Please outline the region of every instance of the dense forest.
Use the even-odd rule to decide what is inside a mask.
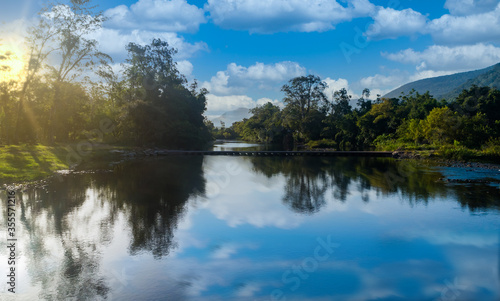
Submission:
[[[26,39],[27,57],[22,59],[16,54],[2,49],[0,44],[0,69],[4,72],[9,71],[8,60],[26,60],[26,68],[19,78],[5,78],[0,83],[0,144],[41,143],[46,144],[65,143],[82,139],[104,140],[108,142],[146,146],[152,145],[175,148],[200,148],[213,139],[204,122],[203,114],[206,109],[206,90],[197,88],[196,81],[188,87],[186,78],[179,72],[173,59],[176,50],[157,38],[148,45],[139,45],[131,43],[127,46],[128,58],[121,73],[115,74],[111,68],[112,58],[99,50],[97,42],[87,37],[100,28],[105,19],[100,12],[95,12],[95,7],[90,6],[88,1],[74,1],[69,5],[53,5],[41,11],[39,24],[30,28]]]
[[[236,122],[229,128],[216,129],[211,125],[212,130],[218,138],[240,138],[245,140],[271,143],[284,144],[285,148],[299,144],[306,144],[310,147],[320,147],[341,150],[361,150],[375,147],[384,148],[384,146],[413,148],[420,147],[441,147],[445,145],[460,146],[471,149],[477,149],[489,146],[494,147],[500,145],[500,91],[494,88],[473,86],[468,90],[464,90],[454,101],[437,100],[428,93],[420,94],[414,91],[398,98],[378,98],[373,101],[369,99],[370,91],[366,88],[353,109],[352,98],[344,88],[335,92],[330,101],[324,92],[326,87],[323,81],[317,76],[310,75],[291,79],[282,89],[285,95],[284,101],[286,105],[283,109],[270,103],[251,110],[253,116],[240,122]]]
[[[117,75],[111,67],[112,58],[99,50],[97,42],[89,38],[90,34],[100,28],[105,19],[87,0],[73,0],[70,5],[51,5],[40,12],[39,24],[29,29],[26,40],[26,67],[20,77],[3,78],[0,84],[0,144],[65,143],[87,139],[130,145],[155,146],[177,149],[201,149],[215,138],[227,138],[278,144],[288,149],[305,144],[312,148],[331,148],[341,150],[357,150],[377,148],[419,147],[448,145],[473,149],[488,147],[498,148],[500,144],[500,92],[496,88],[473,86],[452,100],[437,100],[428,93],[420,94],[414,91],[396,98],[379,98],[370,101],[370,91],[365,89],[355,105],[345,88],[330,95],[325,95],[326,83],[314,75],[295,77],[282,87],[284,108],[268,103],[251,110],[252,117],[236,123],[227,128],[218,129],[204,117],[207,89],[199,89],[195,81],[190,85],[177,68],[173,57],[177,52],[164,41],[155,38],[149,45],[128,44],[128,58]],[[7,62],[17,55],[4,50],[0,47],[0,70],[5,73],[9,68]]]

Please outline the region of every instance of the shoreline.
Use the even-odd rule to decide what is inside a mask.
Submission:
[[[42,183],[53,177],[64,174],[110,172],[113,166],[130,160],[163,156],[173,152],[177,152],[181,155],[192,155],[195,151],[175,151],[158,148],[136,147],[106,144],[97,144],[83,157],[79,163],[73,166],[66,159],[70,155],[69,144],[54,146],[32,145],[6,146],[0,147],[0,156],[4,159],[12,158],[12,162],[3,162],[9,167],[15,166],[14,161],[21,161],[14,155],[23,156],[32,156],[38,165],[33,172],[33,164],[24,166],[18,165],[19,169],[0,170],[0,174],[11,176],[0,178],[0,183],[4,186],[22,186],[30,184],[36,186],[38,182]],[[397,160],[414,160],[422,162],[428,165],[446,167],[469,169],[496,170],[500,171],[500,164],[496,163],[457,160],[447,159],[432,152],[411,151],[407,150],[403,151],[398,150],[393,152],[391,157]],[[320,155],[333,150],[329,149],[316,149],[304,151]],[[348,152],[338,152],[338,155],[351,153],[359,157],[359,152]],[[367,158],[371,152],[362,152]],[[200,156],[204,152],[195,152]],[[472,183],[466,179],[464,183]]]

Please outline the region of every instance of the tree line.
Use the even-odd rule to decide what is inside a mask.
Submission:
[[[236,123],[227,128],[218,129],[204,117],[207,90],[198,88],[196,81],[189,85],[184,75],[180,74],[173,57],[177,52],[164,41],[155,38],[149,45],[130,44],[126,47],[128,57],[120,72],[113,72],[111,57],[99,50],[97,41],[90,37],[102,27],[105,17],[87,0],[71,0],[69,4],[54,4],[40,11],[39,23],[29,29],[26,39],[26,67],[21,77],[4,79],[0,84],[0,144],[39,143],[47,144],[64,143],[88,139],[103,120],[111,120],[113,130],[105,135],[106,142],[145,146],[157,146],[181,149],[200,149],[216,138],[233,138],[281,145],[288,149],[305,143],[311,147],[325,147],[344,150],[361,150],[390,144],[433,145],[451,144],[477,149],[486,144],[500,145],[500,93],[497,89],[474,86],[464,91],[453,101],[437,100],[428,93],[420,94],[414,91],[398,98],[369,100],[370,91],[365,89],[354,107],[346,89],[339,90],[329,97],[325,94],[326,83],[314,75],[295,77],[282,87],[284,108],[269,103],[251,110],[252,117]],[[12,52],[3,51],[0,43],[0,71],[5,72],[9,67],[3,63],[16,58]]]
[[[464,91],[453,101],[438,100],[432,97],[429,92],[423,94],[413,91],[398,98],[385,98],[369,99],[370,91],[366,88],[353,108],[352,104],[352,96],[344,89],[334,92],[330,101],[325,93],[326,85],[318,76],[310,75],[293,78],[281,88],[284,93],[284,108],[268,103],[251,110],[252,116],[240,122],[234,123],[230,128],[216,129],[211,125],[212,130],[218,138],[239,138],[244,140],[270,143],[283,144],[285,148],[295,145],[306,144],[311,147],[333,148],[340,150],[362,150],[389,144],[423,146],[459,145],[469,148],[479,148],[487,144],[500,145],[500,91],[494,88],[473,86],[469,89]]]
[[[101,28],[105,18],[90,4],[90,0],[72,0],[69,5],[61,4],[51,5],[40,12],[39,23],[29,29],[26,40],[27,50],[26,67],[20,79],[6,79],[0,83],[0,144],[39,143],[47,144],[76,141],[87,138],[92,131],[98,128],[101,120],[111,118],[114,130],[105,137],[107,141],[145,146],[153,145],[176,148],[200,148],[212,139],[211,135],[204,122],[203,114],[206,109],[206,90],[197,88],[196,82],[189,87],[185,76],[180,74],[173,59],[176,50],[160,39],[155,39],[148,45],[129,44],[126,48],[129,57],[119,73],[115,73],[111,67],[112,58],[99,50],[97,41],[89,37]],[[0,44],[0,60],[12,59],[12,52],[3,51]],[[2,71],[8,68],[7,64],[2,64]]]

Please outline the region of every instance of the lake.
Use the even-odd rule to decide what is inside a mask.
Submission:
[[[17,223],[16,299],[8,294],[5,274],[2,283],[1,300],[371,300],[500,300],[499,228],[500,188],[498,184],[448,184],[441,178],[460,175],[463,170],[425,165],[415,161],[399,161],[388,158],[173,156],[127,161],[106,170],[75,173],[52,178],[46,184],[17,193],[16,215]],[[6,239],[2,239],[0,271],[8,271]],[[1,193],[1,224],[6,225],[6,194]],[[474,176],[499,178],[500,171],[475,171]],[[218,144],[215,149],[243,148],[256,145]],[[8,235],[2,225],[2,238]]]

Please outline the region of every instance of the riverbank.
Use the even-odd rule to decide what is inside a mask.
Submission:
[[[109,145],[104,144],[94,145],[89,149],[83,149],[77,145],[70,144],[50,146],[42,145],[38,144],[34,145],[28,145],[14,145],[0,146],[0,184],[3,184],[36,181],[50,176],[56,173],[57,171],[73,169],[78,166],[78,168],[89,169],[95,168],[99,163],[106,162],[113,162],[117,157],[115,151],[133,149],[128,147]]]
[[[481,149],[471,149],[463,146],[449,145],[436,146],[424,145],[380,144],[373,150],[380,151],[388,151],[393,152],[395,158],[406,159],[425,159],[446,160],[460,162],[474,162],[500,164],[500,146],[496,145],[486,146]],[[316,151],[334,151],[337,149],[325,147],[310,147],[310,145],[305,145],[304,149]]]
[[[70,168],[64,159],[67,153],[64,147],[60,146],[26,145],[9,145],[7,146],[0,146],[0,180],[4,183],[23,181],[30,181],[40,179],[52,175],[55,171]]]
[[[388,142],[384,143],[380,143],[376,145],[376,149],[382,151],[395,151],[401,153],[413,154],[416,156],[423,158],[438,158],[442,160],[466,161],[475,162],[495,163],[500,164],[500,145],[494,144],[486,145],[479,149],[471,149],[459,144],[457,145],[452,144],[442,145],[413,144],[392,142]]]
[[[46,178],[58,172],[79,172],[87,170],[101,170],[110,168],[125,161],[136,158],[161,156],[167,150],[131,147],[105,144],[94,144],[88,149],[83,149],[77,145],[67,144],[54,146],[36,145],[18,145],[0,146],[0,184],[6,184],[35,181]],[[499,169],[500,155],[494,152],[486,153],[479,151],[469,150],[465,152],[459,149],[448,149],[446,153],[439,150],[421,150],[399,149],[392,152],[392,157],[398,159],[419,159],[435,165],[469,168],[472,167],[486,169]],[[313,149],[317,151],[333,151],[330,149]],[[467,160],[463,160],[463,154],[467,154]]]

